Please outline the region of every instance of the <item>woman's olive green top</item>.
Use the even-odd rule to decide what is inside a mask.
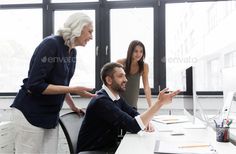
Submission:
[[[140,74],[139,72],[137,73],[132,75],[130,74],[126,76],[128,81],[126,84],[126,91],[120,94],[122,98],[123,97],[126,101],[126,103],[137,109],[137,103],[139,94],[140,80]]]

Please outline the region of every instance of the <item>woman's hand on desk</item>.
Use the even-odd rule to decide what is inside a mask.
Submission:
[[[155,130],[155,128],[152,123],[149,122],[147,126],[144,130],[144,131],[149,132],[154,132]]]

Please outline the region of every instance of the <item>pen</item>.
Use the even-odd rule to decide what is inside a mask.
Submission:
[[[232,123],[232,119],[229,120],[229,119],[226,121],[226,125],[229,127]]]
[[[218,127],[218,125],[216,121],[214,119],[215,126]]]
[[[221,124],[221,127],[225,126],[224,125],[224,118]]]
[[[180,119],[178,119],[163,119],[163,121],[176,121]]]
[[[203,147],[207,147],[211,146],[207,144],[203,144],[201,145],[187,145],[177,147],[179,148],[193,148]]]

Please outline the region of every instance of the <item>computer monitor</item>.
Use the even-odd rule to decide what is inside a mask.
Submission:
[[[222,74],[223,76],[222,81],[223,85],[223,89],[224,103],[222,108],[221,117],[222,121],[223,119],[227,119],[229,115],[231,109],[232,103],[236,101],[236,67],[229,67],[231,68],[226,68],[222,70]]]
[[[199,105],[198,103],[198,99],[196,89],[196,79],[195,68],[194,66],[190,66],[192,67],[188,67],[185,71],[186,79],[186,89],[185,96],[183,100],[184,109],[184,113],[188,118],[191,122],[192,124],[185,127],[194,128],[205,128],[206,126],[201,123],[196,121],[196,118],[200,119],[201,120],[206,120],[203,111]]]
[[[184,113],[190,120],[191,121],[194,123],[194,119],[196,112],[196,102],[197,98],[195,88],[195,83],[193,77],[194,79],[194,74],[193,69],[195,69],[191,66],[192,67],[188,67],[185,71],[186,83],[186,92],[183,103],[184,107]]]

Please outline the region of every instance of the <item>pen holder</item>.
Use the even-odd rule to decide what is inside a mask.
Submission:
[[[229,142],[229,127],[216,127],[216,140],[219,142]]]

